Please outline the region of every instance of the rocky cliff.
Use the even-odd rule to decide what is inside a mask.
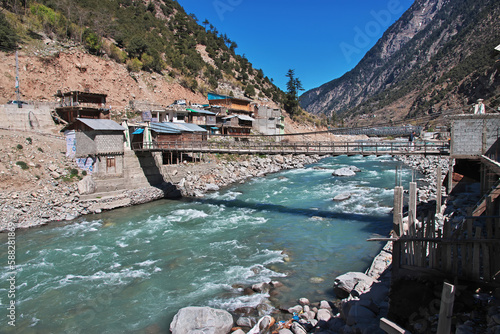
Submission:
[[[499,95],[499,78],[494,47],[499,43],[500,29],[498,23],[500,12],[500,3],[492,0],[416,0],[406,13],[385,32],[383,36],[354,69],[339,78],[304,93],[301,98],[301,104],[308,111],[315,114],[344,114],[344,117],[364,115],[368,115],[380,122],[420,116],[439,111],[463,109],[464,105],[470,104],[479,98],[490,99],[495,107],[494,101]]]

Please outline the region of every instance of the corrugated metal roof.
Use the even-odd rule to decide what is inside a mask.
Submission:
[[[229,119],[237,117],[242,120],[251,121],[255,121],[255,119],[251,117],[244,115],[233,115],[229,116],[222,119]]]
[[[126,130],[124,127],[112,120],[104,119],[93,119],[81,118],[77,118],[77,120],[83,123],[89,127],[94,130],[99,130],[118,131],[122,131]]]
[[[216,115],[216,113],[204,110],[194,109],[189,108],[187,109],[186,110],[197,113],[201,114],[212,115]]]
[[[207,130],[195,124],[189,123],[171,123],[177,125],[180,129],[188,132],[206,132]]]
[[[176,127],[171,125],[174,123],[152,123],[151,126],[151,130],[156,132],[159,133],[178,134],[182,132]]]
[[[251,117],[244,115],[237,115],[238,118],[242,120],[251,121],[255,121],[255,119]]]
[[[152,130],[159,133],[171,133],[192,132],[206,132],[206,130],[195,124],[189,123],[180,123],[166,122],[164,123],[152,123],[151,126],[151,130]]]

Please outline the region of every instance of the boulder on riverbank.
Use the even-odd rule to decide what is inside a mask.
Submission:
[[[91,175],[86,175],[82,180],[78,182],[77,187],[78,185],[78,191],[80,195],[91,194],[95,192],[96,190],[96,183],[94,179],[93,179]]]
[[[343,194],[336,195],[333,199],[333,201],[343,201],[347,200],[351,198],[351,193],[341,193]]]
[[[355,176],[356,174],[357,173],[350,168],[352,167],[343,167],[338,169],[337,169],[332,172],[332,176],[337,176],[344,177]]]
[[[170,325],[170,331],[174,334],[202,333],[207,334],[226,334],[230,332],[233,325],[233,318],[229,312],[222,310],[215,309],[207,307],[187,307],[180,309],[173,319]]]
[[[335,279],[334,286],[334,291],[338,298],[346,298],[354,292],[358,295],[368,290],[370,287],[376,280],[370,277],[363,273],[357,272],[349,272],[339,276]]]

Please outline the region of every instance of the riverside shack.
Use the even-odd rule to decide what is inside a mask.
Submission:
[[[99,94],[87,92],[73,91],[63,93],[59,90],[55,96],[60,98],[60,106],[55,108],[55,111],[58,118],[67,123],[72,123],[78,118],[101,119],[110,119],[110,108],[106,108],[106,94]]]
[[[62,130],[65,134],[67,142],[67,156],[76,158],[78,166],[98,177],[118,176],[123,175],[124,135],[125,128],[112,120],[106,119],[95,119],[77,118],[74,122],[68,125]]]
[[[164,123],[151,123],[151,130],[153,141],[157,144],[159,148],[163,148],[168,147],[169,143],[176,142],[186,142],[207,141],[207,131],[201,127],[195,124],[187,123],[178,123],[166,122]]]

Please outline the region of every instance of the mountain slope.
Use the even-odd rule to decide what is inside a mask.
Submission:
[[[236,53],[237,44],[225,35],[219,33],[215,27],[207,22],[200,24],[193,14],[188,15],[175,0],[109,0],[105,1],[91,0],[68,0],[64,1],[44,0],[33,2],[14,0],[2,2],[0,10],[4,13],[9,24],[19,37],[22,55],[29,57],[48,58],[48,61],[57,62],[60,54],[67,53],[69,48],[84,46],[88,53],[106,60],[112,60],[128,71],[131,80],[138,82],[143,75],[156,77],[156,82],[175,84],[202,96],[211,91],[267,101],[280,101],[283,94],[262,71],[254,68],[248,59]],[[147,87],[154,93],[155,82]],[[151,97],[146,95],[137,99],[145,99]],[[93,69],[90,61],[87,68]]]
[[[331,115],[335,113],[347,116],[363,115],[380,116],[382,110],[386,120],[419,116],[439,110],[463,107],[465,97],[469,103],[478,97],[493,98],[498,94],[498,78],[493,47],[500,42],[500,31],[498,23],[500,4],[492,0],[416,0],[407,12],[385,32],[383,36],[354,69],[343,76],[305,93],[301,97],[301,105],[310,113]],[[471,91],[471,87],[476,87],[476,92]],[[482,81],[481,89],[476,85]]]

